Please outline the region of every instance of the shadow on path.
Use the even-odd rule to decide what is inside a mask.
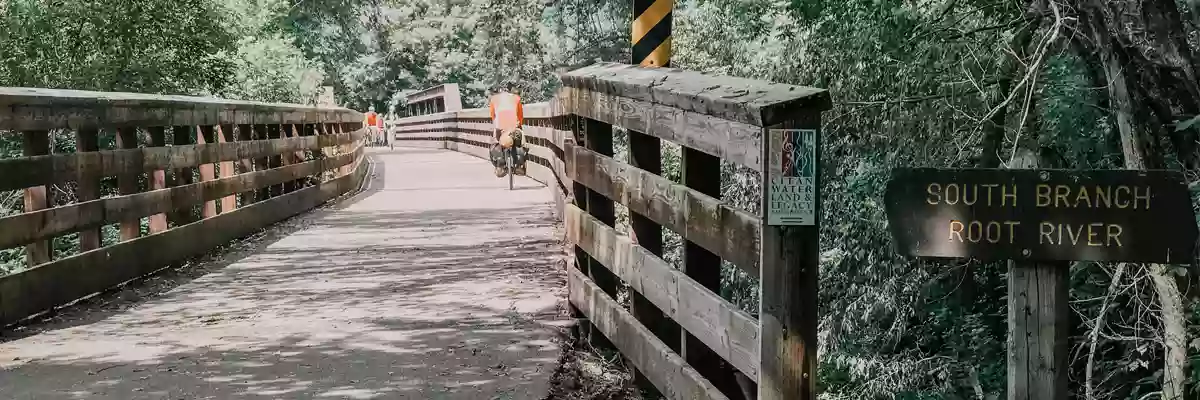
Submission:
[[[445,151],[373,151],[374,179],[362,193],[309,215],[286,222],[251,245],[164,284],[160,296],[130,298],[124,307],[101,308],[82,317],[31,325],[0,346],[0,399],[225,399],[248,398],[542,399],[560,353],[557,326],[566,323],[561,308],[566,286],[559,266],[563,249],[554,238],[548,191],[508,191],[506,183],[487,178],[486,162]]]

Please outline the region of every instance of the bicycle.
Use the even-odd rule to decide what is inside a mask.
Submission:
[[[507,173],[509,180],[509,189],[514,191],[514,167],[516,155],[516,145],[510,147],[505,150],[505,157],[506,163]]]
[[[514,171],[516,168],[518,149],[519,147],[523,146],[523,134],[515,132],[511,134],[512,141],[510,145],[506,147],[502,144],[500,145],[502,150],[502,156],[504,159],[507,175],[509,179],[509,190],[515,190],[515,182]]]

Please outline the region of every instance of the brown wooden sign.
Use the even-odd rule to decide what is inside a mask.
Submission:
[[[891,232],[901,254],[922,257],[1035,260],[1070,260],[1191,263],[1198,228],[1183,174],[1173,171],[1095,170],[1089,171],[1051,170],[895,168],[885,194],[886,211]]]

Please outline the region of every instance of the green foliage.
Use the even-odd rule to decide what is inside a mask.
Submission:
[[[6,50],[0,54],[0,85],[144,92],[195,93],[215,92],[228,85],[233,66],[219,58],[219,53],[233,47],[233,38],[220,25],[222,10],[205,0],[132,2],[112,0],[50,2],[40,0],[13,0],[3,12],[0,28],[0,47]]]
[[[898,257],[893,250],[881,201],[890,169],[897,166],[973,167],[988,161],[1007,161],[1020,138],[1036,129],[1038,143],[1067,168],[1115,168],[1121,165],[1121,149],[1105,89],[1095,85],[1096,61],[1060,42],[1040,69],[1029,75],[1030,59],[1012,60],[1023,4],[990,0],[924,1],[680,0],[675,11],[673,63],[676,67],[830,89],[836,106],[823,115],[822,213],[820,386],[824,399],[1002,399],[1005,390],[1006,266],[999,263],[931,263]],[[443,83],[459,83],[465,107],[483,106],[489,86],[514,80],[529,103],[549,99],[559,83],[553,74],[598,61],[628,61],[631,2],[582,0],[335,0],[327,1],[247,0],[0,0],[0,85],[210,95],[265,101],[308,102],[321,85],[333,86],[340,103],[359,109],[397,107],[406,93]],[[1110,291],[1117,265],[1080,263],[1071,269],[1073,324],[1071,367],[1074,392],[1087,380],[1079,371],[1091,369],[1104,377],[1093,381],[1109,399],[1136,399],[1160,389],[1163,360],[1154,294],[1143,270],[1132,266]],[[758,214],[759,176],[748,168],[722,164],[722,201]],[[720,294],[749,312],[758,312],[757,279],[725,264]],[[663,143],[663,176],[680,181],[680,147]],[[1006,103],[1001,82],[1033,78],[1033,89]],[[0,273],[23,266],[23,248],[0,251]],[[1188,329],[1193,351],[1200,347],[1200,305],[1192,303]],[[0,193],[0,217],[22,210],[20,192]],[[666,261],[680,265],[682,239],[665,231]],[[1166,123],[1175,131],[1195,130],[1200,117],[1182,112]],[[0,158],[20,155],[20,143],[12,135],[0,137]],[[78,248],[76,235],[56,239],[55,255],[66,256]],[[71,136],[57,131],[52,138],[56,152],[73,151]],[[618,128],[615,139],[617,159],[628,159],[627,136]],[[1191,381],[1200,381],[1200,357],[1191,355]],[[984,140],[992,127],[1000,127],[1001,140],[993,147]],[[1086,340],[1099,316],[1106,320],[1094,343]],[[52,192],[70,200],[72,185],[59,185]],[[115,226],[106,226],[105,244],[115,241]],[[102,146],[111,148],[112,134],[106,131]],[[104,181],[104,193],[113,193],[112,179]],[[1200,35],[1189,29],[1193,51]],[[629,218],[625,211],[618,222],[624,230]],[[1004,108],[996,126],[989,120]],[[1044,26],[1033,37],[1046,38]]]
[[[316,62],[306,58],[299,49],[295,47],[286,39],[280,36],[266,38],[245,37],[240,41],[236,56],[232,57],[238,68],[234,85],[228,89],[226,97],[276,102],[305,103],[314,102],[324,75]]]

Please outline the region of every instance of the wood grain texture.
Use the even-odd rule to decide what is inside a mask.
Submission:
[[[196,135],[196,144],[216,143],[214,128],[213,126],[199,126]],[[216,164],[210,163],[205,163],[198,166],[199,175],[199,179],[202,183],[216,179]],[[210,218],[218,214],[217,205],[214,200],[208,200],[203,202],[201,213],[201,218]]]
[[[761,128],[747,124],[631,98],[567,87],[560,90],[558,97],[568,112],[640,132],[740,164],[758,171],[762,163],[760,158]]]
[[[758,388],[758,400],[817,400],[817,348],[818,305],[820,206],[821,184],[819,179],[815,182],[816,214],[818,218],[814,225],[802,226],[763,226],[761,237],[760,288],[760,376]],[[820,113],[814,113],[798,116],[798,120],[777,126],[774,128],[802,128],[817,129],[817,147],[820,142]],[[768,204],[768,191],[764,190],[760,195],[761,204]],[[769,178],[763,173],[761,187],[769,187]],[[816,161],[820,166],[820,152]]]
[[[577,146],[568,145],[566,152],[572,156],[567,176],[570,180],[576,181],[621,203],[634,212],[644,216],[678,233],[686,239],[693,242],[731,262],[752,276],[759,276],[759,239],[761,228],[761,220],[751,214],[723,203],[697,191],[675,183],[668,179],[628,165]]]
[[[99,199],[101,181],[95,170],[87,165],[81,165],[77,170],[77,202],[84,202]],[[93,152],[99,150],[98,133],[97,129],[81,129],[76,131],[76,152]],[[79,230],[80,244],[80,251],[85,252],[101,247],[101,236],[99,227]]]
[[[363,132],[358,131],[341,135],[328,135],[281,139],[241,142],[202,144],[190,144],[192,139],[180,140],[191,133],[174,134],[174,145],[167,147],[149,147],[49,155],[42,155],[8,159],[0,159],[0,190],[16,190],[39,185],[59,183],[77,179],[80,168],[87,168],[92,176],[108,176],[144,173],[162,169],[189,169],[198,165],[263,157],[301,150],[316,150],[328,146],[349,143],[361,137]],[[175,127],[176,131],[192,129],[188,127]]]
[[[632,242],[628,236],[620,235],[614,230],[574,205],[567,205],[564,212],[566,233],[569,241],[578,245],[592,258],[605,266],[689,332],[752,379],[758,381],[758,324],[750,315],[693,280],[659,257]]]
[[[612,340],[613,344],[652,382],[666,398],[681,400],[728,400],[720,392],[690,367],[676,354],[639,323],[619,304],[605,293],[579,270],[575,268],[567,268],[569,298],[571,303],[586,316],[597,329]]]
[[[305,176],[317,175],[324,171],[350,164],[355,153],[348,153],[333,158],[309,161],[280,168],[258,171],[190,184],[133,194],[88,201],[0,218],[0,249],[5,249],[64,234],[105,224],[188,208],[200,203],[289,181]]]
[[[45,131],[27,131],[22,133],[22,147],[24,156],[31,156],[49,154],[51,150],[49,132]],[[33,212],[47,208],[50,204],[49,192],[46,186],[29,187],[23,191],[23,203],[25,212]],[[52,259],[53,243],[49,240],[33,243],[26,246],[26,265],[31,267],[48,262]],[[46,226],[50,221],[43,219],[36,219],[28,222],[35,227]]]
[[[216,135],[217,143],[228,143],[236,141],[234,134],[234,125],[216,125]],[[234,160],[223,160],[218,165],[218,177],[223,179],[235,175],[234,166]],[[223,213],[229,212],[235,209],[237,204],[236,197],[231,195],[220,199],[220,212]]]
[[[143,140],[147,147],[162,147],[166,145],[165,127],[150,127],[145,130],[146,136]],[[167,188],[166,174],[166,170],[154,170],[149,173],[148,180],[149,186],[148,190],[152,191]],[[154,214],[149,217],[148,230],[149,235],[164,231],[168,229],[168,222],[166,214]]]
[[[264,227],[308,210],[359,187],[365,176],[367,163],[360,163],[357,170],[327,182],[226,213],[153,235],[146,236],[48,263],[21,272],[0,277],[0,326],[8,325],[92,295],[128,281],[154,272],[208,251],[215,247],[255,232]],[[364,153],[360,150],[353,157],[361,159]]]
[[[117,175],[118,185],[118,193],[122,195],[129,195],[141,191],[140,178],[140,172],[133,168],[125,168],[123,173]],[[127,126],[117,129],[116,142],[116,147],[120,149],[138,149],[137,131],[136,127]],[[120,233],[120,240],[125,241],[137,238],[140,234],[140,226],[141,218],[126,218],[120,221],[119,227]],[[125,160],[131,164],[136,160]],[[204,177],[202,168],[201,173],[201,180]]]
[[[650,68],[616,63],[602,62],[560,75],[564,86],[600,93],[636,99],[686,111],[694,112],[727,120],[736,121],[760,127],[773,125],[789,119],[791,115],[800,110],[828,110],[832,104],[827,90],[736,77],[707,74],[671,68]]]
[[[0,87],[0,130],[45,130],[63,128],[74,129],[87,128],[214,125],[223,124],[248,124],[346,122],[361,121],[364,116],[359,112],[343,108],[326,108],[294,104],[253,102],[202,97],[30,88]]]
[[[1069,277],[1070,266],[1060,262],[1009,262],[1008,284],[1009,288],[1008,303],[1009,307],[1008,320],[1009,336],[1007,352],[1007,391],[1009,400],[1068,400],[1069,337],[1071,328],[1070,316]]]

